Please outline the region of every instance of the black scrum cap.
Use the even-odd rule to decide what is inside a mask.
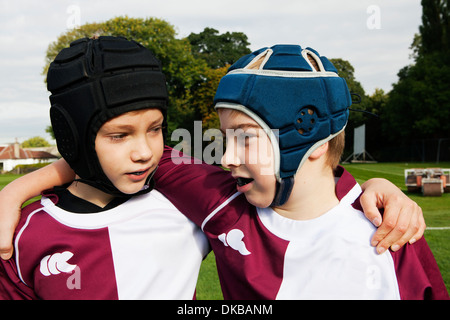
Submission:
[[[49,67],[47,78],[47,88],[52,94],[50,98],[51,105],[50,116],[59,152],[83,181],[111,194],[121,194],[107,178],[102,169],[95,151],[95,140],[97,132],[104,123],[112,118],[127,112],[149,108],[157,108],[161,110],[166,120],[168,95],[165,78],[162,72],[160,63],[149,50],[138,43],[119,37],[100,37],[96,39],[85,38],[72,42],[69,48],[61,50]]]

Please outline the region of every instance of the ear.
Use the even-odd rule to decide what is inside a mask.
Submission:
[[[309,157],[309,159],[313,160],[318,159],[327,153],[329,145],[328,141],[313,151]]]

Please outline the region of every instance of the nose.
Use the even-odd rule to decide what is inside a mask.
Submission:
[[[241,163],[238,150],[237,145],[234,140],[235,139],[228,139],[227,142],[225,152],[221,159],[221,163],[223,167],[230,169],[232,167],[237,167],[241,165]]]
[[[153,154],[151,147],[151,145],[147,137],[139,137],[141,138],[137,139],[133,145],[132,150],[130,156],[132,161],[135,162],[147,162],[152,158]]]

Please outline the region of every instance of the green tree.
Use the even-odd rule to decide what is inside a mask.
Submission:
[[[55,138],[55,137],[52,126],[50,125],[46,127],[45,132],[47,132],[54,140]]]
[[[361,83],[357,81],[354,74],[355,70],[353,66],[349,61],[339,58],[330,59],[330,60],[338,71],[339,76],[345,79],[350,92],[358,96],[352,96],[352,100],[356,101],[360,100],[359,103],[352,104],[351,109],[373,112],[370,109],[370,104],[369,97],[367,97]],[[362,112],[350,111],[349,118],[346,128],[346,151],[344,157],[348,154],[352,154],[353,150],[354,129],[367,122],[369,117]]]
[[[367,106],[366,111],[368,111],[375,115],[365,115],[366,133],[366,149],[369,153],[374,159],[382,159],[385,141],[382,136],[382,121],[379,120],[383,117],[383,115],[389,96],[382,89],[376,88],[373,94],[367,97]]]
[[[349,61],[339,58],[330,59],[330,60],[338,71],[339,76],[345,79],[350,92],[359,96],[361,100],[354,108],[356,109],[367,110],[368,106],[368,99],[362,86],[360,82],[356,80],[354,73],[356,72],[353,66]],[[355,125],[359,125],[364,118],[362,117],[360,113],[351,112],[349,120],[355,123]]]
[[[192,47],[194,55],[206,61],[209,67],[214,69],[223,67],[227,65],[231,65],[244,55],[252,52],[248,47],[250,44],[246,35],[240,32],[228,32],[221,34],[215,29],[206,27],[202,32],[195,34],[197,33],[192,33],[187,37]]]
[[[392,141],[396,141],[400,139],[404,141],[410,141],[418,139],[441,138],[448,137],[450,130],[450,69],[449,26],[448,0],[422,0],[422,24],[419,29],[421,34],[416,35],[411,46],[415,63],[401,69],[398,74],[398,82],[394,84],[384,111],[382,119],[384,136]]]
[[[421,39],[420,53],[423,55],[438,51],[448,51],[450,44],[450,30],[449,9],[448,0],[422,0],[422,24],[419,28]]]
[[[382,118],[383,122],[383,130],[386,136],[390,136],[392,141],[394,141],[399,138],[405,140],[449,137],[450,128],[450,55],[438,52],[419,57],[415,65],[405,67],[398,72],[399,80],[393,87],[389,95],[389,100]]]
[[[198,112],[202,120],[203,124],[203,129],[206,130],[212,128],[220,128],[220,123],[217,112],[214,108],[213,101],[217,88],[222,77],[226,75],[229,65],[225,66],[217,69],[209,69],[204,75],[203,81],[197,84],[197,88],[193,90],[194,94],[193,93],[191,104]]]
[[[36,136],[22,142],[21,147],[25,148],[42,147],[49,147],[50,145],[48,141],[47,141],[43,138],[39,136]]]

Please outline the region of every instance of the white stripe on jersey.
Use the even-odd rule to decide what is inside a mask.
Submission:
[[[242,193],[241,192],[237,192],[234,194],[225,201],[208,215],[204,220],[201,226],[201,229],[204,230],[204,227],[209,220],[214,217],[214,215],[226,206],[238,196]]]
[[[15,249],[14,247],[16,258],[16,263],[18,275],[21,281],[28,286],[29,285],[25,282],[21,273],[20,262],[19,247],[18,243],[19,245],[20,238],[24,231],[27,227],[33,215],[42,210],[42,208],[40,208],[30,213],[24,225],[20,230],[17,235],[15,241]]]

